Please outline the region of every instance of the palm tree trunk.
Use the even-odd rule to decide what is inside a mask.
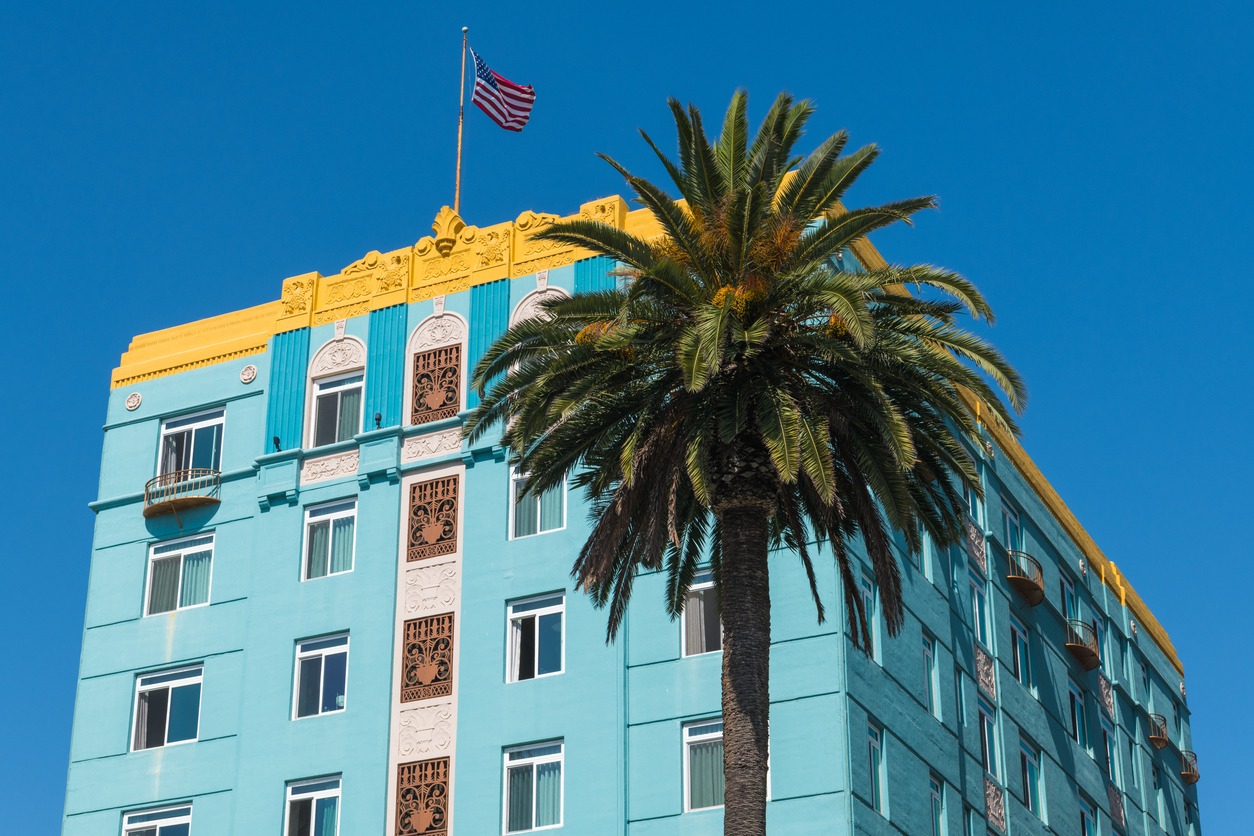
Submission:
[[[759,503],[736,504],[719,509],[722,555],[721,559],[720,600],[723,628],[722,703],[724,730],[724,767],[725,785],[724,836],[765,836],[768,750],[769,698],[770,600],[767,556],[768,536],[768,509]]]

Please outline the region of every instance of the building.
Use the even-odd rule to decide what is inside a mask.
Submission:
[[[63,829],[65,836],[493,834],[557,827],[574,834],[721,834],[720,634],[715,595],[697,579],[684,619],[671,623],[661,607],[661,577],[643,576],[621,638],[607,647],[604,616],[570,585],[569,566],[588,529],[580,496],[559,492],[519,501],[520,477],[491,442],[469,449],[460,441],[460,415],[477,401],[466,374],[497,335],[548,296],[610,286],[609,261],[532,236],[556,217],[527,212],[514,221],[476,229],[445,208],[418,244],[388,253],[371,252],[335,276],[301,275],[284,280],[279,301],[137,337],[112,375]],[[903,558],[908,612],[903,634],[889,640],[880,624],[871,659],[851,649],[833,569],[822,567],[819,581],[833,612],[818,626],[798,561],[775,557],[770,828],[771,834],[1200,834],[1182,666],[1164,630],[1012,438],[992,425],[980,459],[987,499],[972,500],[966,547]],[[647,234],[652,219],[612,197],[581,206],[580,214]],[[868,244],[853,253],[864,264],[880,258]],[[862,590],[874,612],[877,592],[868,580]]]

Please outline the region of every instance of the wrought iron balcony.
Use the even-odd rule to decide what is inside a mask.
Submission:
[[[1167,729],[1167,724],[1166,719],[1163,715],[1157,714],[1149,714],[1149,733],[1148,737],[1151,744],[1157,749],[1161,749],[1166,747],[1170,741]]]
[[[1030,606],[1037,606],[1044,598],[1043,574],[1041,564],[1034,558],[1025,552],[1011,549],[1008,553],[1009,570],[1008,568],[1007,579],[1023,597]]]
[[[1091,670],[1099,666],[1101,661],[1096,632],[1092,625],[1078,619],[1068,618],[1067,623],[1067,634],[1066,647],[1085,670]]]
[[[204,468],[194,468],[166,473],[149,480],[145,486],[143,517],[150,518],[173,512],[177,515],[178,510],[219,503],[220,471]]]
[[[1197,758],[1194,752],[1187,750],[1181,750],[1181,754],[1182,762],[1180,775],[1183,782],[1187,785],[1195,784],[1200,778],[1197,765]]]

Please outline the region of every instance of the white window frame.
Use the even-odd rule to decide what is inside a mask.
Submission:
[[[719,624],[719,647],[713,650],[690,651],[687,644],[687,621],[689,614],[686,606],[684,612],[679,620],[680,624],[681,658],[706,655],[712,653],[721,653],[723,645],[723,627],[720,613]],[[696,572],[689,587],[689,593],[716,589],[712,571],[707,569]]]
[[[123,813],[123,836],[131,836],[155,828],[159,836],[162,828],[187,825],[189,834],[191,833],[192,817],[192,806],[191,803],[167,807],[136,810]]]
[[[1003,518],[1004,526],[1005,546],[1008,551],[1022,551],[1024,547],[1023,530],[1019,515],[1015,510],[1008,505],[1003,504]]]
[[[132,720],[129,744],[131,752],[140,752],[193,743],[199,741],[200,722],[203,703],[203,666],[197,665],[178,668],[152,671],[136,675],[131,715]],[[167,697],[166,716],[164,734],[165,742],[158,746],[136,747],[139,715],[140,696],[145,693],[165,689],[172,692],[174,688],[199,684],[200,692],[197,704],[196,736],[186,740],[168,741],[171,712],[172,694]],[[162,680],[157,682],[150,681],[158,678]],[[149,681],[145,688],[145,680]]]
[[[300,582],[314,581],[338,575],[351,573],[355,567],[355,542],[358,529],[356,496],[307,506],[305,510],[303,538],[300,561]],[[327,556],[327,573],[316,577],[309,577],[309,556],[308,552],[312,538],[311,529],[314,524],[325,521],[329,523],[328,549],[333,548],[334,520],[348,518],[354,518],[352,555],[349,569],[337,572],[330,571],[330,552]]]
[[[1094,805],[1083,798],[1079,799],[1080,817],[1080,836],[1099,836],[1099,828],[1098,821],[1096,817]]]
[[[1083,749],[1091,754],[1091,749],[1088,730],[1087,706],[1084,691],[1072,680],[1068,680],[1068,714],[1070,737]]]
[[[867,638],[870,643],[870,649],[869,658],[880,664],[881,642],[879,632],[878,605],[878,590],[872,579],[865,573],[859,576],[859,590],[866,613],[867,627]]]
[[[870,794],[871,808],[887,819],[888,813],[888,807],[883,728],[868,720],[867,727],[868,757],[868,771],[870,779]]]
[[[977,703],[977,717],[979,724],[978,730],[980,737],[982,765],[988,774],[995,779],[999,779],[1000,771],[1000,755],[997,736],[998,730],[996,712],[996,708],[982,698],[978,698]]]
[[[174,612],[208,606],[212,600],[212,591],[215,538],[214,531],[191,536],[153,543],[149,546],[144,593],[144,617]],[[159,559],[169,559],[175,555],[179,556],[179,574],[178,585],[179,602],[173,610],[151,611],[151,596],[153,589],[153,573],[155,562]],[[209,587],[206,592],[206,599],[203,603],[185,605],[181,605],[182,581],[185,556],[190,553],[199,553],[207,549],[210,553],[210,566]],[[179,547],[157,555],[158,548]]]
[[[979,495],[974,484],[962,479],[964,503],[968,517],[983,530],[984,518],[984,501]]]
[[[302,639],[296,642],[294,667],[291,718],[295,720],[303,720],[344,712],[347,707],[347,685],[349,676],[348,669],[351,655],[349,633],[340,633]],[[345,661],[343,705],[327,711],[321,710],[321,694],[325,679],[326,656],[330,653],[339,653],[342,647]],[[322,659],[319,671],[319,711],[303,716],[298,714],[301,682],[302,661],[316,657]]]
[[[561,828],[564,824],[565,790],[564,739],[556,739],[520,746],[511,747],[503,751],[503,781],[502,834],[524,833]],[[525,765],[532,767],[532,817],[534,822],[536,810],[535,798],[538,782],[536,778],[536,766],[554,762],[560,763],[561,801],[559,808],[559,820],[557,824],[536,826],[523,830],[509,830],[509,768]],[[533,749],[542,749],[557,746],[557,753],[542,755],[511,761],[510,754]]]
[[[361,393],[359,415],[355,435],[361,434],[365,419],[365,369],[359,368],[345,372],[327,375],[311,379],[309,415],[308,449],[317,449],[345,442],[351,439],[341,439],[321,445],[317,444],[318,414],[318,400],[321,395],[334,391],[341,392],[356,387]],[[335,419],[338,437],[339,411],[342,406],[342,397],[337,397],[336,417]]]
[[[722,809],[724,805],[715,805],[707,807],[691,807],[691,750],[693,745],[718,740],[722,740],[724,736],[723,721],[721,717],[716,717],[688,723],[683,726],[683,809],[685,813],[697,811]],[[694,734],[694,730],[715,726],[719,726],[717,731],[705,732]]]
[[[209,409],[167,418],[162,420],[157,455],[157,474],[162,475],[192,468],[191,460],[194,456],[195,430],[216,424],[222,427],[219,439],[219,446],[216,466],[209,469],[220,471],[225,435],[225,406],[220,406]],[[186,432],[190,432],[193,448],[187,468],[175,468],[168,471],[164,469],[165,450],[167,437]]]
[[[1045,820],[1043,797],[1043,784],[1041,772],[1041,754],[1039,748],[1020,737],[1020,752],[1021,778],[1024,784],[1024,806],[1037,817],[1043,821]],[[1033,781],[1027,769],[1029,764],[1034,768],[1035,776]]]
[[[1151,785],[1154,796],[1155,813],[1154,816],[1155,821],[1161,825],[1165,825],[1164,795],[1161,776],[1157,763],[1151,763]]]
[[[978,643],[991,652],[993,629],[991,611],[988,598],[987,582],[973,571],[969,571],[969,576],[972,599],[972,624],[973,636]]]
[[[925,703],[931,715],[939,720],[942,716],[937,659],[937,639],[925,630],[922,637],[926,699]]]
[[[1012,672],[1017,680],[1035,696],[1036,690],[1031,661],[1031,639],[1027,628],[1016,618],[1012,615],[1010,619],[1011,639]]]
[[[1061,596],[1060,608],[1064,619],[1080,619],[1080,603],[1075,591],[1075,585],[1066,574],[1062,574],[1060,578]]]
[[[1120,767],[1120,754],[1117,736],[1113,724],[1104,717],[1101,717],[1100,724],[1106,761],[1107,778],[1118,788],[1122,789],[1122,771]]]
[[[947,825],[945,814],[944,793],[944,781],[932,772],[929,776],[929,800],[930,804],[929,811],[932,821],[932,836],[945,836]]]
[[[565,671],[566,629],[565,592],[556,592],[508,602],[506,610],[507,648],[506,683],[513,683],[562,675]],[[541,674],[539,670],[540,643],[539,638],[539,620],[541,616],[559,614],[561,618],[561,658],[559,670]],[[533,676],[523,679],[518,676],[520,659],[514,657],[516,653],[521,651],[521,643],[515,641],[515,636],[521,629],[520,623],[528,619],[536,620]]]
[[[918,524],[921,547],[919,557],[920,569],[925,579],[932,583],[935,583],[935,570],[934,563],[937,558],[937,550],[935,542],[926,528]]]
[[[289,833],[290,828],[293,802],[307,799],[313,802],[311,817],[317,815],[317,800],[328,798],[336,798],[336,815],[335,836],[340,834],[340,819],[342,807],[342,780],[339,774],[320,778],[301,780],[288,783],[286,789],[283,834]]]
[[[525,483],[529,476],[516,466],[511,466],[508,501],[508,540],[517,540],[540,536],[565,530],[568,522],[568,485],[564,479],[561,485],[562,499],[562,524],[558,527],[547,529],[541,529],[539,519],[539,505],[542,500],[542,495],[533,495],[524,501],[537,503],[537,529],[536,533],[517,535],[515,531],[516,506],[519,502],[516,498],[520,483]]]

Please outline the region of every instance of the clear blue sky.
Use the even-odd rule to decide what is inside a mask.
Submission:
[[[1248,513],[1251,327],[1239,289],[1254,262],[1250,231],[1254,11],[1245,3],[1087,3],[1027,11],[1019,4],[818,4],[794,18],[769,5],[637,3],[472,4],[452,18],[422,2],[366,4],[334,11],[321,4],[5,4],[0,10],[0,267],[10,386],[3,420],[4,634],[13,661],[0,700],[6,833],[55,833],[59,829],[93,519],[86,505],[94,497],[109,373],[132,335],[275,299],[283,278],[313,269],[330,274],[369,251],[413,244],[452,194],[460,25],[494,69],[539,91],[532,125],[515,136],[468,110],[463,216],[478,225],[514,218],[523,209],[564,213],[624,185],[593,153],[601,150],[658,177],[635,128],[671,143],[666,96],[694,101],[718,119],[734,87],[748,87],[756,116],[781,88],[817,101],[811,140],[846,127],[856,143],[878,142],[884,154],[850,199],[852,205],[935,192],[943,208],[875,241],[892,260],[938,262],[967,274],[989,294],[1000,316],[992,336],[1028,378],[1032,400],[1023,421],[1025,445],[1108,555],[1124,570],[1170,632],[1187,668],[1204,828],[1211,834],[1248,832],[1251,554]]]

